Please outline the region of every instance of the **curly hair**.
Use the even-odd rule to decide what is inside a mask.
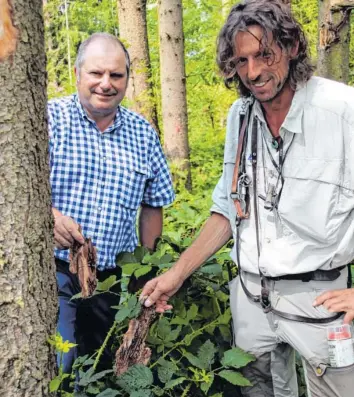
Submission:
[[[248,31],[248,27],[252,25],[257,25],[263,30],[263,36],[260,42],[260,48],[269,50],[268,34],[271,33],[273,39],[280,48],[284,51],[289,51],[298,44],[298,52],[296,57],[290,60],[289,69],[289,82],[291,87],[295,90],[297,86],[308,81],[314,72],[315,67],[311,64],[308,51],[308,44],[303,31],[299,24],[292,15],[289,7],[285,5],[279,0],[244,0],[232,8],[228,17],[218,37],[217,48],[217,63],[223,76],[226,87],[230,88],[235,85],[241,96],[251,96],[250,92],[244,85],[236,72],[235,55],[235,39],[238,32]]]

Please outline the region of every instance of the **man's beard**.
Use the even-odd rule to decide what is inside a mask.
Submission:
[[[264,100],[262,100],[256,97],[257,100],[261,103],[266,103],[271,102],[280,96],[284,87],[289,81],[289,69],[288,72],[285,78],[280,82],[279,83],[276,89],[276,92],[271,97]]]

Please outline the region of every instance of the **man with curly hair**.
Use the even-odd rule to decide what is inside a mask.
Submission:
[[[354,258],[354,137],[354,89],[342,84],[313,76],[313,68],[309,61],[307,43],[302,30],[287,7],[279,0],[248,0],[233,7],[219,35],[217,61],[228,88],[235,84],[241,98],[232,105],[228,118],[223,173],[214,191],[211,215],[198,237],[169,271],[147,283],[142,292],[147,306],[156,302],[158,312],[171,307],[167,302],[187,277],[232,237],[235,243],[231,255],[238,266],[238,277],[230,281],[230,302],[232,312],[235,344],[256,356],[257,360],[242,370],[253,385],[242,389],[243,395],[249,397],[298,397],[298,390],[295,367],[295,350],[302,357],[309,397],[348,397],[353,395],[354,381],[354,354],[351,343],[336,362],[328,347],[327,330],[330,325],[337,330],[353,319],[354,314],[344,307],[329,311],[325,299],[314,301],[317,296],[330,290],[345,289],[349,283],[347,264]]]

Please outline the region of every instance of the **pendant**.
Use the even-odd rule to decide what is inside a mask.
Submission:
[[[272,147],[276,150],[278,150],[279,146],[279,143],[277,139],[275,138],[273,138],[271,143]]]

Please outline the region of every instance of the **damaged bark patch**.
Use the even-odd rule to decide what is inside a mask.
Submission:
[[[130,366],[137,364],[147,365],[151,356],[151,351],[145,344],[145,340],[147,336],[150,326],[156,317],[155,306],[149,308],[143,307],[142,311],[138,318],[130,320],[128,330],[124,336],[123,341],[116,353],[116,359],[115,363],[116,373],[119,376],[126,372]]]
[[[0,63],[6,59],[15,52],[17,43],[18,35],[18,31],[15,27],[13,23],[12,14],[12,7],[9,0],[0,0]]]

